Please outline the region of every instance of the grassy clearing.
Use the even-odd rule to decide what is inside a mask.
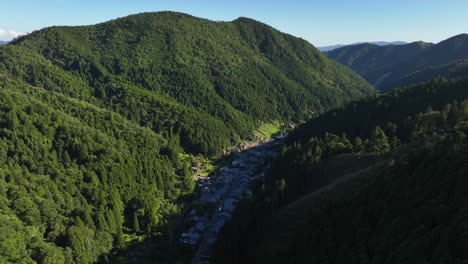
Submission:
[[[270,139],[272,135],[273,135],[281,131],[284,124],[278,121],[273,121],[270,123],[264,123],[261,125],[255,130],[254,131],[254,136],[266,139]]]

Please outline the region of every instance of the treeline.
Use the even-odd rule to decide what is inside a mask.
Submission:
[[[461,102],[455,101],[444,106],[439,112],[429,108],[424,112],[406,119],[400,123],[394,123],[390,122],[384,127],[377,126],[372,129],[366,139],[352,134],[349,140],[346,132],[339,136],[327,133],[322,137],[312,137],[305,143],[296,142],[284,146],[281,155],[275,162],[267,179],[267,183],[278,183],[284,181],[286,187],[285,194],[281,194],[286,200],[282,201],[283,205],[296,199],[310,190],[329,183],[333,180],[322,173],[324,167],[328,165],[327,160],[331,157],[345,153],[363,153],[378,154],[387,152],[405,144],[428,137],[449,134],[468,119],[468,99]]]
[[[333,182],[343,175],[370,167],[389,158],[383,154],[395,149],[406,149],[402,153],[411,153],[413,147],[407,147],[408,143],[419,145],[428,139],[454,135],[460,140],[466,131],[468,116],[468,100],[447,102],[453,98],[466,99],[466,80],[435,81],[395,91],[389,94],[351,104],[343,109],[331,112],[312,120],[292,133],[288,143],[284,146],[281,154],[273,164],[263,184],[258,187],[258,193],[254,199],[244,201],[229,224],[223,229],[215,251],[215,259],[217,263],[254,263],[271,261],[276,263],[280,253],[272,253],[270,258],[262,259],[261,254],[268,255],[267,251],[283,250],[280,240],[290,236],[296,222],[302,227],[304,232],[315,232],[314,225],[308,226],[309,221],[317,221],[311,218],[303,219],[290,219],[291,225],[282,228],[273,224],[279,212],[284,211],[283,223],[288,223],[287,217],[295,217],[288,210],[288,206],[301,197]],[[372,160],[355,171],[343,167],[339,173],[330,173],[329,162],[335,157],[345,153],[353,153],[356,158],[353,163],[360,163],[359,158]],[[311,242],[305,241],[300,237],[295,245],[303,251],[300,255],[312,258],[313,249],[303,248]],[[298,260],[293,258],[292,248],[281,260],[288,263],[304,263],[305,257]],[[322,210],[321,204],[314,208],[307,208],[307,204],[302,204],[298,211],[309,212],[313,215]],[[335,248],[328,243],[319,247],[322,252],[334,252]],[[383,177],[384,171],[377,170],[374,177]],[[459,160],[463,160],[463,153],[454,153]],[[319,237],[309,236],[310,241],[319,241]],[[329,227],[331,233],[333,229],[342,230],[341,226]],[[269,239],[274,239],[276,243],[272,249]],[[340,240],[336,243],[355,243],[347,240]],[[327,202],[323,207],[335,210]],[[378,118],[373,116],[377,113],[385,113]],[[418,113],[413,113],[420,108],[426,109]],[[294,243],[292,238],[283,243]],[[437,105],[437,110],[432,109],[431,104]],[[282,237],[269,236],[270,232]],[[276,227],[282,231],[276,232]]]
[[[396,89],[386,94],[373,97],[369,97],[346,105],[344,107],[332,110],[316,118],[310,120],[293,131],[288,138],[290,143],[297,142],[305,143],[312,137],[320,137],[327,133],[332,133],[338,135],[346,133],[350,139],[358,136],[362,138],[368,137],[374,127],[379,126],[382,128],[386,127],[389,122],[397,124],[412,123],[417,114],[425,112],[431,108],[441,110],[446,104],[451,103],[456,100],[461,101],[468,97],[468,76],[456,78],[440,78],[419,84]],[[408,138],[409,133],[401,130],[399,137]]]

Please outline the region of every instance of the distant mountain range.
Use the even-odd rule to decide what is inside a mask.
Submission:
[[[323,51],[329,51],[347,46],[350,46],[364,44],[366,43],[373,44],[381,46],[392,45],[403,45],[407,44],[407,42],[401,41],[386,42],[384,41],[379,41],[375,42],[360,42],[349,44],[340,44],[329,46],[317,47],[318,50]]]
[[[9,43],[9,41],[1,41],[0,39],[0,45],[5,45]]]
[[[460,61],[468,59],[468,34],[461,34],[448,39],[436,44],[421,42],[416,42],[404,45],[395,45],[381,46],[370,44],[365,44],[343,47],[325,53],[331,58],[349,67],[359,74],[376,88],[382,91],[387,91],[399,87],[432,79],[441,76],[449,76],[454,77],[465,73],[464,69],[466,64]]]

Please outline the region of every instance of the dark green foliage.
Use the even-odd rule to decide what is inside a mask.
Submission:
[[[277,216],[272,228],[275,231],[264,238],[264,244],[251,250],[253,257],[248,263],[432,263],[464,263],[468,257],[465,249],[467,238],[467,188],[466,175],[468,168],[466,135],[462,132],[457,132],[435,145],[429,145],[397,161],[389,162],[379,173],[360,180],[359,185],[337,187],[320,195],[310,195],[284,209]],[[295,227],[291,230],[284,230],[291,226]]]
[[[379,88],[379,78],[380,76],[392,71],[393,67],[405,62],[410,58],[415,56],[433,45],[433,43],[415,42],[404,45],[389,45],[381,46],[367,43],[358,45],[347,46],[330,51],[326,53],[328,57],[333,59],[349,67],[359,74],[370,83]]]
[[[378,89],[384,91],[388,91],[395,88],[417,83],[436,78],[440,76],[453,77],[467,74],[466,68],[463,63],[459,61],[468,59],[468,34],[462,34],[448,39],[435,45],[419,42],[398,46],[378,46],[367,44],[346,47],[334,50],[328,53],[328,56],[350,67],[371,83]]]
[[[118,112],[132,121],[151,128],[160,133],[170,131],[180,134],[182,144],[187,151],[214,154],[227,145],[235,143],[242,138],[249,138],[253,128],[262,122],[304,120],[316,113],[350,100],[374,93],[371,87],[363,80],[347,68],[331,61],[305,41],[280,32],[268,26],[250,19],[241,18],[231,22],[214,22],[179,13],[161,12],[135,15],[92,26],[80,27],[53,27],[41,30],[20,38],[10,45],[26,47],[42,55],[48,63],[68,73],[67,78],[75,78],[87,84],[87,101],[98,101],[100,105]],[[35,79],[28,82],[34,85],[39,82]]]
[[[330,111],[316,118],[312,119],[291,133],[290,138],[290,142],[297,141],[304,143],[311,137],[321,136],[328,132],[329,133],[340,134],[344,132],[351,138],[358,136],[362,138],[367,138],[370,134],[373,128],[377,126],[384,128],[391,122],[398,125],[397,133],[391,132],[390,137],[396,136],[404,141],[408,141],[411,137],[410,131],[414,124],[417,124],[414,119],[418,113],[423,114],[429,106],[435,109],[442,109],[446,104],[451,103],[455,100],[463,100],[468,98],[468,77],[445,79],[444,78],[395,90],[387,94],[367,98],[347,105],[340,109]]]
[[[402,87],[431,80],[435,78],[445,78],[458,77],[463,76],[468,74],[468,60],[461,60],[449,64],[430,67],[419,70],[404,77],[400,79],[396,82],[391,85],[394,87]]]
[[[216,245],[215,256],[216,263],[439,263],[463,263],[467,258],[463,251],[465,237],[463,219],[466,215],[463,194],[468,192],[464,183],[456,187],[468,170],[466,134],[468,130],[468,107],[466,78],[450,80],[440,80],[398,90],[386,95],[360,101],[312,120],[293,133],[269,172],[264,183],[259,186],[257,195],[241,204],[231,222],[225,226]],[[448,225],[459,229],[459,235],[452,232]],[[351,143],[347,136],[354,139]]]
[[[406,76],[407,75],[426,68],[453,63],[462,60],[468,59],[468,34],[460,34],[462,35],[455,36],[441,42],[429,48],[402,64],[394,68],[392,74],[385,81],[382,85],[382,90],[388,90],[395,87],[394,82]],[[435,78],[436,76],[431,77]]]

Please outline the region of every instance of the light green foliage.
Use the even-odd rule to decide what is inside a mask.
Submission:
[[[0,90],[0,199],[3,203],[0,208],[1,226],[0,238],[2,247],[0,255],[7,261],[18,263],[36,261],[43,263],[62,263],[66,256],[66,246],[71,249],[73,259],[78,263],[93,263],[103,254],[110,252],[120,230],[128,225],[132,215],[126,213],[136,196],[141,198],[141,225],[146,234],[157,232],[167,216],[176,211],[168,202],[175,197],[177,186],[186,177],[177,175],[172,172],[179,162],[176,158],[172,161],[161,152],[174,152],[167,140],[148,129],[139,126],[114,113],[74,99],[23,84],[23,88],[11,88],[5,87]]]

